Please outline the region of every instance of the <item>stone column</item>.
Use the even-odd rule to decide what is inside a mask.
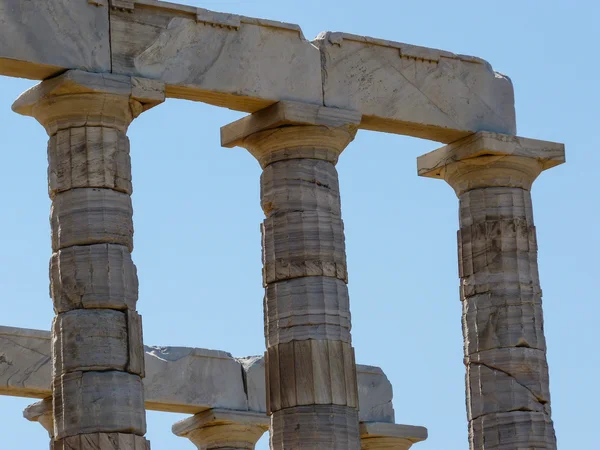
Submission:
[[[353,112],[290,102],[280,102],[221,129],[222,144],[228,147],[243,146],[255,156],[263,169],[261,180],[261,204],[266,217],[262,225],[265,336],[266,341],[267,411],[272,414],[271,449],[324,449],[355,450],[360,449],[356,371],[350,332],[350,319],[345,248],[336,163],[340,154],[354,138],[361,115]]]
[[[564,162],[564,145],[485,132],[481,132],[420,157],[418,161],[418,175],[444,179],[453,187],[459,199],[460,225],[458,236],[459,270],[463,316],[464,353],[466,369],[466,388],[470,446],[471,450],[542,449],[556,449],[556,440],[551,415],[548,371],[543,323],[541,291],[538,275],[536,234],[533,218],[530,189],[533,182],[542,171]]]
[[[177,436],[189,438],[199,450],[214,450],[218,449],[237,450],[253,450],[260,437],[269,429],[269,418],[263,413],[248,411],[240,411],[217,409],[211,409],[179,422],[173,425],[172,430]]]
[[[144,364],[141,318],[137,313],[138,281],[130,253],[133,248],[132,206],[130,196],[132,192],[129,144],[126,132],[131,121],[143,111],[164,100],[164,88],[155,82],[115,75],[71,71],[43,82],[23,94],[12,107],[16,112],[35,117],[45,128],[50,137],[48,148],[49,195],[52,200],[51,223],[53,253],[50,264],[51,294],[56,315],[52,329],[54,450],[146,450],[150,445],[143,437],[146,431],[143,388]]]
[[[428,436],[427,428],[417,426],[401,425],[392,423],[372,422],[365,422],[360,424],[361,446],[361,450],[407,450],[411,448],[413,444],[426,440]]]

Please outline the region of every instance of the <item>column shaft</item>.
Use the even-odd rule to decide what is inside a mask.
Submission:
[[[530,190],[533,182],[542,171],[564,162],[564,145],[482,132],[420,157],[418,163],[420,175],[444,179],[453,187],[459,199],[458,259],[463,311],[464,360],[466,367],[466,392],[470,450],[556,449],[556,440],[551,416],[549,379],[543,321],[541,291],[538,274],[536,230],[534,225]]]
[[[272,449],[321,449],[358,450],[360,446],[356,371],[350,331],[351,327],[343,224],[341,214],[338,177],[335,164],[339,155],[354,136],[355,128],[346,123],[328,127],[313,123],[298,125],[288,116],[289,126],[271,126],[251,132],[235,144],[247,148],[259,161],[263,169],[261,180],[261,205],[266,217],[262,225],[265,335],[266,341],[267,409],[272,416],[270,441]],[[309,111],[305,116],[317,116],[316,111],[327,117],[327,109],[314,106],[281,103],[253,115],[250,119],[263,124],[269,117],[292,115],[299,109]],[[224,129],[236,128],[237,122]],[[251,123],[243,118],[239,123]]]
[[[146,450],[150,445],[143,437],[146,431],[143,385],[144,359],[141,318],[135,310],[138,293],[136,269],[130,254],[133,248],[131,167],[126,127],[145,107],[131,96],[132,84],[130,78],[72,72],[68,72],[55,79],[46,81],[24,94],[14,105],[15,111],[36,117],[46,128],[50,137],[48,148],[49,195],[52,200],[51,223],[53,253],[50,264],[51,294],[56,315],[52,328],[54,450]]]

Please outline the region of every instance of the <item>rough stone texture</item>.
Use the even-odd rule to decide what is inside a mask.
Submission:
[[[428,436],[427,429],[423,427],[391,424],[385,423],[369,422],[371,423],[361,423],[360,428],[361,450],[387,450],[391,449],[398,450],[408,450],[414,444],[426,440]]]
[[[282,282],[268,284],[265,293],[265,327],[267,347],[297,340],[316,339],[330,339],[350,343],[350,318],[348,290],[346,284],[341,280],[329,277],[315,277],[298,278]]]
[[[333,405],[344,405],[354,408],[358,408],[358,398],[354,353],[351,346],[338,340],[312,340],[296,340],[288,343],[270,346],[267,351],[266,366],[267,370],[267,384],[269,388],[267,395],[269,413],[283,409],[297,406],[318,404]]]
[[[51,450],[150,450],[150,442],[142,437],[131,434],[113,433],[96,433],[92,434],[84,434],[53,441],[51,446]]]
[[[237,410],[248,410],[248,403],[243,381],[243,368],[229,353],[220,351],[179,347],[146,347],[146,376],[144,380],[147,408],[156,410],[189,413],[194,414],[209,408],[219,408]]]
[[[459,198],[460,226],[458,237],[459,276],[461,280],[461,299],[463,303],[463,327],[470,448],[476,450],[482,448],[499,449],[530,448],[556,450],[556,441],[551,417],[549,381],[543,323],[541,291],[538,272],[536,231],[534,225],[530,189],[533,182],[543,170],[564,162],[564,145],[488,133],[480,133],[418,158],[418,167],[421,175],[444,179],[453,187]]]
[[[135,81],[127,77],[86,73],[74,71],[44,82],[24,93],[12,106],[15,111],[35,118],[43,125],[50,136],[48,155],[49,194],[52,200],[51,220],[53,256],[51,260],[51,291],[57,315],[52,329],[54,447],[80,450],[85,447],[122,450],[139,447],[133,435],[143,436],[146,431],[143,383],[144,359],[141,318],[135,311],[137,281],[131,257],[123,254],[133,249],[133,232],[131,194],[131,170],[128,139],[125,133],[131,120],[161,100],[156,83]],[[106,433],[129,433],[132,437],[114,440]],[[109,297],[112,290],[118,295],[114,300]],[[95,434],[94,440],[82,435]],[[61,441],[72,436],[75,440]]]
[[[270,449],[287,449],[320,450],[324,449],[339,450],[360,449],[360,444],[357,411],[352,408],[334,405],[314,405],[287,408],[274,412],[271,418]]]
[[[125,134],[111,128],[103,127],[80,127],[61,130],[51,137],[48,146],[48,172],[49,192],[51,197],[58,193],[72,189],[89,187],[100,188],[107,188],[128,194],[132,194],[131,171],[131,166],[129,142]]]
[[[0,75],[4,75],[37,79],[44,79],[68,69],[79,69],[94,72],[110,72],[109,16],[107,7],[97,7],[86,1],[60,0],[35,0],[31,1],[11,0],[0,0]]]
[[[73,246],[97,244],[113,244],[126,246],[129,250],[133,251],[133,224],[132,220],[133,210],[130,195],[108,189],[82,188],[69,190],[56,196],[51,209],[52,244],[54,251]]]
[[[357,365],[357,379],[359,402],[359,418],[361,422],[370,422],[395,423],[395,413],[392,401],[393,397],[393,392],[392,385],[382,369],[378,367],[366,365]]]
[[[0,0],[0,74],[45,79],[69,68],[139,77],[167,83],[167,96],[199,101],[247,112],[255,112],[279,101],[293,101],[355,111],[362,117],[361,128],[410,135],[450,143],[474,132],[485,130],[512,134],[516,133],[513,88],[509,78],[494,71],[489,63],[479,58],[379,39],[342,33],[324,32],[313,43],[306,41],[298,25],[215,12],[195,7],[151,0],[83,0],[75,5],[66,0],[32,1]]]
[[[143,436],[146,431],[143,384],[139,376],[117,371],[105,372],[73,372],[55,378],[53,385],[55,428],[55,438],[59,439],[80,434],[96,433],[100,432],[109,433],[129,433]]]
[[[356,130],[356,121],[349,111],[347,120],[339,120],[345,115],[338,110],[310,105],[288,104],[281,102],[222,128],[221,135],[223,146],[237,145],[247,148],[257,159],[263,168],[261,179],[261,205],[266,217],[262,226],[263,260],[263,278],[266,290],[264,305],[266,352],[267,413],[272,414],[271,448],[321,448],[356,450],[361,446],[358,437],[358,394],[354,352],[351,345],[349,304],[344,283],[347,279],[344,238],[339,201],[339,185],[334,165],[344,148],[353,140]]]
[[[513,87],[509,78],[494,71],[486,61],[474,57],[454,54],[449,52],[344,33],[326,33],[320,34],[314,42],[320,48],[323,64],[324,106],[360,111],[363,116],[361,128],[402,134],[445,142],[451,142],[477,131],[485,130],[511,134],[516,134]]]
[[[50,333],[46,331],[24,329],[0,326],[0,395],[8,395],[43,399],[51,395],[51,376],[52,366]]]
[[[50,264],[51,288],[51,293],[54,303],[54,308],[57,313],[69,311],[73,309],[94,308],[105,308],[119,310],[130,309],[134,310],[138,297],[138,284],[137,271],[128,248],[124,246],[109,244],[94,244],[96,245],[73,246],[60,250],[53,254]]]
[[[54,376],[75,371],[125,370],[129,360],[128,351],[128,335],[126,315],[122,312],[111,310],[73,310],[73,311],[57,315],[53,322],[52,337],[54,361]]]
[[[23,414],[24,418],[33,422],[37,422],[44,427],[44,428],[48,433],[50,438],[54,438],[54,425],[52,403],[52,398],[50,397],[30,405],[24,409]]]
[[[243,111],[253,112],[279,100],[295,100],[322,105],[321,71],[319,51],[305,39],[297,25],[218,13],[188,6],[162,3],[151,0],[137,0],[133,11],[111,11],[111,24],[112,70],[117,73],[161,80],[167,84],[169,96],[196,100]]]
[[[239,450],[253,450],[258,440],[269,428],[270,419],[262,413],[213,409],[198,414],[173,425],[172,430],[177,436],[186,437],[192,441],[199,450],[214,450],[218,449]]]
[[[258,356],[235,359],[228,353],[214,350],[174,347],[145,347],[145,363],[146,377],[143,381],[145,393],[146,409],[152,410],[194,414],[212,408],[266,412],[266,390],[264,358]],[[0,326],[0,356],[3,362],[0,367],[12,370],[0,370],[0,394],[44,399],[51,395],[51,332],[21,329]],[[377,367],[365,365],[356,365],[360,409],[359,417],[362,422],[394,422],[393,393],[391,384],[383,371]]]

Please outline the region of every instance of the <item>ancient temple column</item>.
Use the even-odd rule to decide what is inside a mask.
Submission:
[[[132,206],[130,196],[132,192],[129,144],[126,132],[131,121],[143,111],[164,100],[164,90],[159,83],[122,76],[70,71],[60,76],[43,82],[23,94],[12,107],[16,112],[35,117],[45,128],[50,137],[48,148],[49,194],[52,200],[51,223],[53,253],[50,264],[51,294],[56,315],[52,330],[54,450],[145,450],[150,447],[144,436],[146,427],[142,381],[144,370],[141,318],[136,311],[138,288],[136,270],[130,255],[133,248]]]
[[[218,449],[237,450],[253,450],[260,437],[269,429],[269,419],[265,414],[251,411],[238,411],[219,409],[212,409],[197,414],[173,425],[172,430],[177,436],[189,438],[199,450],[214,450]]]
[[[30,421],[39,423],[48,433],[51,441],[50,448],[53,446],[54,430],[53,412],[52,403],[52,398],[50,397],[30,405],[24,409],[23,414],[24,418]]]
[[[480,132],[418,158],[418,175],[444,179],[453,187],[459,199],[460,228],[458,232],[459,271],[463,312],[464,353],[466,369],[466,388],[470,446],[471,450],[556,449],[556,440],[551,415],[548,371],[542,309],[542,295],[538,274],[536,231],[534,225],[530,190],[533,182],[542,171],[564,162],[564,146],[560,144],[491,133]]]
[[[263,168],[261,179],[261,204],[266,217],[262,225],[265,336],[266,342],[267,410],[271,415],[271,449],[323,449],[356,450],[360,449],[356,371],[350,331],[350,319],[345,248],[336,163],[340,154],[354,138],[361,115],[353,112],[290,102],[281,102],[222,128],[221,132],[222,144],[227,147],[240,146],[249,150]]]

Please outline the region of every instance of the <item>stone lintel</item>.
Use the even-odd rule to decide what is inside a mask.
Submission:
[[[415,443],[426,440],[428,436],[428,432],[426,427],[374,422],[361,422],[360,427],[361,443],[362,449],[388,449],[392,448],[400,450],[407,450]]]
[[[479,132],[421,156],[417,158],[418,176],[444,179],[444,168],[449,164],[483,156],[516,156],[536,159],[541,162],[543,171],[549,169],[565,162],[565,148],[564,144],[489,132]]]
[[[180,347],[155,347],[145,346],[145,372],[147,377],[143,380],[146,410],[192,414],[196,414],[210,409],[247,410],[266,414],[266,397],[264,359],[260,357],[235,359],[227,352],[214,350]],[[51,396],[51,334],[47,331],[0,326],[0,395],[44,399]],[[357,365],[357,372],[360,410],[359,417],[361,421],[394,422],[393,395],[392,386],[384,372],[378,367]]]
[[[165,100],[165,84],[159,81],[113,74],[99,74],[76,70],[70,70],[58,76],[45,81],[33,87],[25,92],[14,102],[12,107],[13,111],[23,115],[32,115],[32,108],[40,101],[50,97],[75,94],[101,93],[128,96],[144,105],[144,110],[161,103]]]
[[[335,128],[346,126],[358,127],[362,118],[359,112],[305,103],[286,101],[280,101],[266,108],[256,112],[221,128],[221,142],[222,146],[230,148],[237,146],[245,138],[255,133],[277,128],[288,125],[311,125]]]
[[[256,426],[266,431],[269,429],[270,419],[265,413],[250,411],[240,411],[221,409],[210,409],[178,422],[172,426],[172,431],[176,436],[184,437],[193,431],[204,428],[220,425],[236,424],[243,425]]]

